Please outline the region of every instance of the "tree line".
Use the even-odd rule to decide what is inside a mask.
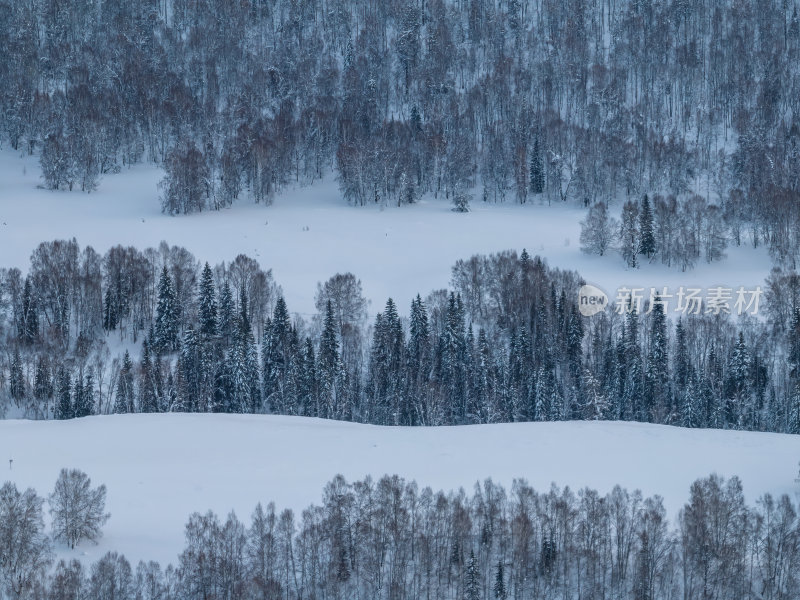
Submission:
[[[270,271],[244,255],[213,267],[200,264],[187,249],[162,244],[159,248],[112,247],[102,257],[89,246],[81,250],[75,240],[41,243],[33,253],[26,277],[16,268],[0,270],[0,407],[33,418],[68,418],[107,413],[180,411],[289,414],[397,425],[428,425],[581,419],[618,419],[681,425],[800,433],[800,277],[794,272],[775,269],[768,278],[759,317],[698,310],[672,320],[658,299],[589,317],[580,315],[577,290],[584,283],[578,273],[549,268],[541,258],[511,251],[456,262],[450,287],[414,297],[406,317],[391,298],[370,324],[360,281],[352,274],[337,274],[318,286],[313,317],[292,315]]]
[[[185,545],[174,566],[141,561],[135,569],[123,555],[111,551],[89,567],[76,560],[62,560],[50,571],[51,556],[47,551],[29,560],[23,550],[0,536],[0,557],[19,560],[0,561],[0,578],[10,599],[74,600],[85,597],[101,600],[240,599],[285,600],[307,598],[501,600],[550,597],[623,598],[633,600],[731,600],[738,598],[789,600],[800,596],[800,525],[796,506],[786,494],[777,499],[766,493],[753,507],[746,505],[740,480],[714,475],[691,484],[689,500],[670,524],[662,499],[617,487],[604,496],[587,487],[576,492],[568,488],[537,491],[520,479],[507,490],[488,479],[469,494],[464,491],[436,492],[394,475],[348,483],[339,475],[326,485],[321,504],[311,506],[297,516],[289,509],[278,512],[274,504],[256,506],[248,527],[231,511],[224,520],[212,512],[192,514],[185,527]],[[41,501],[32,489],[20,494],[12,483],[5,483],[0,500],[0,525],[22,542],[42,542]],[[18,505],[32,506],[27,519],[19,519]]]
[[[13,148],[39,154],[47,187],[94,190],[100,177],[136,162],[153,161],[166,168],[162,206],[168,214],[220,208],[242,197],[266,203],[288,182],[314,181],[333,170],[345,199],[353,204],[414,202],[422,193],[442,194],[464,209],[475,189],[486,201],[575,200],[590,203],[652,191],[676,195],[695,192],[720,198],[741,197],[744,221],[759,222],[773,234],[796,237],[780,220],[786,209],[797,223],[798,163],[797,87],[800,22],[795,1],[654,2],[593,0],[588,3],[564,3],[547,0],[439,0],[378,3],[367,0],[248,0],[220,5],[209,0],[147,0],[123,5],[95,0],[4,2],[0,5],[0,44],[7,58],[0,66],[0,130]]]

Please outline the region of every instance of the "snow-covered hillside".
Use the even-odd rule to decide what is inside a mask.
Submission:
[[[648,495],[661,494],[672,519],[687,499],[690,482],[714,472],[724,476],[740,475],[749,503],[764,493],[795,493],[800,436],[692,429],[614,422],[562,422],[438,428],[388,428],[293,417],[159,414],[98,417],[60,422],[0,421],[0,481],[11,480],[21,487],[33,486],[42,496],[50,493],[61,467],[77,467],[91,475],[94,484],[105,483],[108,488],[107,508],[112,515],[99,546],[84,543],[72,552],[59,548],[61,556],[81,556],[93,560],[112,548],[124,553],[133,561],[146,558],[172,563],[183,546],[183,525],[191,512],[212,509],[223,516],[232,509],[247,522],[256,503],[274,500],[278,506],[298,510],[320,501],[323,485],[339,472],[351,479],[395,473],[436,489],[470,488],[478,481],[491,476],[497,482],[509,486],[514,478],[524,478],[541,491],[553,484],[578,488],[589,486],[606,494],[617,483]]]
[[[371,314],[381,310],[387,298],[392,297],[405,315],[412,297],[448,286],[451,268],[458,259],[510,249],[523,250],[546,257],[551,266],[579,270],[585,279],[602,287],[612,296],[618,287],[753,286],[762,283],[771,263],[764,248],[728,248],[725,261],[709,264],[701,261],[694,270],[684,273],[655,263],[627,271],[620,256],[587,256],[580,251],[579,236],[584,210],[574,205],[517,205],[511,198],[504,204],[486,204],[475,199],[470,213],[454,214],[448,200],[426,197],[416,206],[351,208],[344,203],[333,179],[281,193],[270,208],[242,201],[227,210],[175,217],[161,214],[158,184],[164,173],[154,166],[139,166],[102,178],[98,191],[90,193],[43,190],[37,157],[20,157],[8,149],[0,152],[0,267],[27,267],[31,252],[39,242],[76,237],[81,246],[90,245],[103,254],[112,245],[157,246],[162,240],[188,248],[200,261],[229,261],[242,252],[258,260],[264,268],[272,268],[277,282],[282,286],[291,312],[313,313],[315,285],[336,273],[352,272],[362,280],[364,293],[372,303]]]

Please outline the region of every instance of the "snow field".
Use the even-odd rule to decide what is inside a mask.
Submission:
[[[514,478],[524,478],[539,491],[546,491],[552,483],[577,490],[587,486],[605,494],[616,485],[662,496],[671,520],[688,499],[690,483],[715,471],[725,477],[740,475],[749,504],[765,493],[794,495],[800,487],[795,481],[800,450],[800,436],[715,430],[698,430],[620,422],[550,422],[430,428],[378,427],[300,417],[178,414],[99,416],[67,421],[0,421],[0,482],[10,480],[20,488],[33,487],[43,497],[51,493],[61,467],[79,468],[91,476],[93,486],[103,483],[108,487],[107,510],[112,514],[99,545],[83,542],[74,552],[59,546],[58,555],[95,560],[111,549],[123,552],[134,564],[142,558],[174,563],[183,547],[183,528],[191,512],[213,509],[222,519],[232,509],[246,525],[257,502],[275,502],[278,509],[292,508],[297,514],[311,504],[320,502],[324,485],[340,472],[350,481],[394,473],[439,491],[465,488],[470,494],[475,483],[489,477],[509,489]]]

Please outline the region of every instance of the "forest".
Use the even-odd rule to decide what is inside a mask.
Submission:
[[[578,289],[584,282],[578,273],[549,267],[543,259],[512,251],[460,260],[453,266],[450,288],[417,293],[404,318],[395,300],[389,298],[371,323],[360,281],[352,273],[340,273],[317,285],[314,316],[292,315],[271,272],[244,254],[227,263],[201,265],[188,250],[163,243],[157,248],[112,247],[102,256],[89,246],[81,249],[75,239],[41,243],[33,252],[26,277],[18,268],[0,269],[0,409],[32,418],[65,419],[93,414],[177,411],[301,415],[387,425],[433,425],[581,419],[612,419],[706,427],[800,433],[800,279],[794,271],[773,270],[767,280],[761,312],[756,316],[704,310],[675,317],[654,300],[588,317],[579,314]]]
[[[124,556],[112,551],[90,566],[61,559],[52,571],[52,545],[43,528],[42,501],[31,488],[22,493],[10,482],[0,488],[0,535],[0,570],[0,581],[11,598],[70,600],[87,597],[97,600],[258,599],[263,600],[324,599],[389,599],[504,600],[528,598],[615,598],[635,600],[731,600],[736,599],[789,600],[799,597],[800,527],[796,506],[788,496],[762,496],[754,507],[746,505],[740,480],[713,475],[692,483],[689,499],[679,514],[669,520],[660,496],[645,497],[617,486],[605,496],[587,487],[576,492],[568,488],[537,491],[519,479],[507,490],[488,479],[471,491],[436,492],[394,475],[348,483],[339,475],[325,486],[321,504],[310,506],[297,516],[290,510],[277,511],[274,504],[256,505],[248,527],[231,511],[224,520],[212,512],[191,514],[185,528],[185,545],[174,566],[142,561],[134,569]],[[14,535],[19,545],[6,545],[7,535]]]
[[[563,2],[551,0],[402,0],[387,3],[370,0],[245,0],[225,4],[206,0],[144,0],[135,4],[89,0],[1,0],[0,41],[6,60],[0,61],[0,131],[13,149],[39,155],[47,188],[93,190],[102,177],[144,160],[165,168],[160,197],[166,214],[224,208],[239,198],[268,204],[286,185],[311,183],[333,173],[345,200],[352,204],[412,203],[426,194],[448,198],[459,211],[468,209],[470,200],[528,202],[575,201],[587,206],[639,199],[646,192],[664,197],[663,211],[692,220],[698,195],[711,205],[709,223],[724,220],[736,231],[726,237],[738,244],[745,230],[755,245],[768,243],[780,266],[794,267],[798,256],[798,110],[800,22],[795,2],[602,0]]]

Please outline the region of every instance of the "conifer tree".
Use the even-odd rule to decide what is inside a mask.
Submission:
[[[15,346],[15,348],[10,367],[9,380],[10,394],[12,399],[18,402],[24,399],[26,394],[25,389],[25,379],[23,371],[22,360],[19,352],[19,348]]]
[[[298,392],[299,414],[307,416],[318,416],[317,411],[317,369],[316,360],[313,342],[310,337],[307,337],[301,351],[301,362],[298,380]]]
[[[495,581],[493,589],[495,600],[506,600],[507,596],[504,573],[503,563],[498,560],[495,577]]]
[[[640,233],[637,221],[639,217],[639,209],[637,204],[633,201],[627,201],[623,206],[619,234],[621,254],[628,267],[633,268],[638,267],[638,261],[637,256],[639,253]]]
[[[49,361],[46,356],[39,356],[37,359],[33,393],[35,398],[43,409],[43,414],[48,414],[50,401],[53,399],[54,392],[54,388],[50,370]]]
[[[37,300],[29,277],[26,277],[23,290],[22,299],[22,317],[20,321],[21,330],[19,334],[20,339],[26,344],[32,344],[38,340],[39,331],[38,311]]]
[[[112,294],[112,285],[107,285],[104,297],[103,306],[104,310],[103,317],[103,328],[108,331],[116,329],[118,320],[117,308],[116,303]]]
[[[133,367],[129,352],[126,350],[123,356],[123,360],[118,377],[114,409],[114,413],[120,414],[125,413],[132,413],[135,411],[134,404],[134,394]]]
[[[533,148],[531,154],[529,173],[530,179],[530,191],[534,194],[541,194],[544,190],[544,168],[541,153],[539,139],[537,136],[534,140]]]
[[[200,333],[206,340],[211,339],[217,334],[217,308],[215,288],[212,271],[207,261],[202,271],[199,292],[199,312],[198,316]]]
[[[87,374],[85,381],[83,381],[83,377],[79,373],[76,377],[74,392],[74,416],[77,418],[85,417],[94,414],[94,377],[91,369]]]
[[[650,203],[646,193],[643,198],[639,215],[639,253],[643,255],[649,259],[653,257],[656,252],[656,247],[653,222],[653,218]]]
[[[180,355],[177,369],[178,375],[177,397],[179,401],[178,406],[180,411],[191,412],[203,412],[209,409],[201,400],[203,396],[203,380],[202,361],[200,345],[194,329],[189,328],[185,331],[182,341]]]
[[[478,570],[477,560],[473,551],[472,550],[466,567],[464,589],[464,600],[480,600],[481,598],[480,574]]]
[[[226,278],[223,284],[220,294],[218,317],[218,333],[222,341],[224,347],[230,344],[234,336],[236,319],[234,301],[230,285]]]
[[[61,420],[70,419],[74,417],[74,410],[72,402],[72,391],[71,380],[69,372],[63,365],[59,369],[57,379],[57,401],[55,411],[55,418]]]
[[[154,367],[151,356],[150,345],[147,338],[144,338],[142,346],[142,357],[140,365],[141,378],[139,388],[139,402],[140,412],[147,413],[153,413],[159,411],[157,393],[155,387]]]
[[[264,331],[262,346],[262,364],[263,398],[265,403],[270,411],[280,412],[287,410],[286,403],[286,394],[288,383],[287,376],[292,359],[291,332],[292,328],[288,311],[284,298],[280,296],[276,303],[272,318]]]
[[[666,318],[662,301],[660,296],[656,295],[653,300],[650,315],[650,327],[649,346],[647,358],[647,365],[645,393],[640,419],[644,421],[652,421],[655,414],[661,414],[662,418],[665,408],[665,400],[669,397],[667,389],[669,384],[668,367],[668,346]]]
[[[326,311],[320,343],[318,363],[319,392],[320,404],[317,414],[321,417],[330,418],[342,418],[341,391],[343,380],[343,367],[339,351],[339,342],[337,336],[337,325],[330,299],[326,305]]]
[[[159,352],[171,352],[177,348],[179,324],[179,311],[172,281],[166,266],[163,266],[158,286],[158,300],[156,309],[155,332],[153,342],[154,348]]]
[[[418,424],[418,419],[426,403],[428,384],[431,373],[430,331],[427,310],[420,296],[418,294],[411,304],[408,347],[408,369],[406,381],[408,386],[408,390],[405,396],[408,404],[407,412],[403,418],[409,426]]]

